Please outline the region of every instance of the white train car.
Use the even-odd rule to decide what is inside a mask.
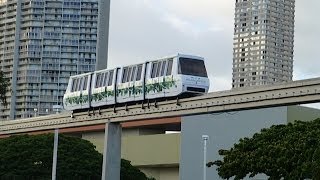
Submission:
[[[92,107],[97,107],[137,101],[138,102],[153,99],[157,99],[169,97],[173,97],[188,93],[194,95],[207,93],[209,88],[209,81],[206,70],[204,60],[202,57],[179,54],[174,56],[169,56],[139,64],[121,67],[113,69],[107,69],[70,77],[69,83],[64,98],[64,106],[66,110],[86,109]],[[84,85],[77,85],[78,81]]]
[[[70,77],[68,85],[65,93],[63,99],[64,108],[67,110],[82,109],[90,108],[91,85],[92,77],[93,73],[87,73],[83,74],[77,75]]]

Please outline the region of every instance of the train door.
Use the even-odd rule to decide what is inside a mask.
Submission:
[[[81,97],[81,106],[82,110],[84,108],[89,108],[90,106],[90,88],[91,74],[86,76],[81,77],[80,97]]]
[[[143,64],[138,64],[136,67],[136,71],[134,79],[134,90],[133,95],[134,93],[134,99],[135,101],[139,101],[144,99],[144,78],[145,72],[144,70],[147,63]]]
[[[104,76],[104,72],[95,72],[92,83],[91,88],[92,95],[91,102],[93,107],[102,106],[105,101],[104,97],[103,96],[103,88],[101,87],[103,80]]]
[[[116,105],[119,101],[119,98],[121,98],[122,85],[121,80],[122,82],[122,76],[124,69],[122,66],[121,68],[117,68],[115,74],[114,90],[115,94],[114,98],[114,102]],[[120,100],[121,102],[121,99]]]
[[[114,77],[115,71],[113,70],[111,70],[106,73],[105,78],[104,84],[105,88],[106,103],[107,105],[114,104],[115,102],[115,97],[114,99],[115,93],[115,89],[114,89],[115,87],[113,83],[114,83]]]
[[[120,83],[118,83],[117,96],[117,102],[119,102],[120,103],[134,100],[134,98],[132,92],[132,86],[133,86],[132,82],[130,82],[132,74],[133,68],[132,66],[128,67],[123,67],[120,80]]]
[[[126,101],[134,101],[135,99],[135,82],[136,70],[136,66],[131,66],[133,67],[129,67],[128,75],[127,76],[128,92],[127,96],[126,97]]]
[[[146,98],[149,99],[157,98],[166,96],[165,95],[165,92],[163,86],[163,76],[166,64],[166,61],[162,60],[158,61],[151,62],[149,78],[147,78],[146,83]]]
[[[172,58],[165,60],[166,64],[165,69],[163,75],[163,88],[165,93],[165,97],[175,96],[179,94],[180,92],[178,86],[179,88],[179,82],[176,75],[175,76],[175,71],[172,70],[177,67],[175,66],[174,65],[174,59]]]

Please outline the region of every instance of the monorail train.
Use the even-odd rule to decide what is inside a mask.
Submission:
[[[178,54],[174,56],[170,56],[155,60],[149,61],[144,63],[115,68],[113,69],[106,69],[88,73],[72,76],[70,78],[63,100],[64,108],[67,110],[72,110],[92,108],[108,105],[114,105],[120,103],[124,103],[154,99],[171,97],[175,97],[186,93],[195,95],[207,93],[209,88],[209,80],[207,76],[207,72],[205,66],[204,59],[201,57],[189,55]]]

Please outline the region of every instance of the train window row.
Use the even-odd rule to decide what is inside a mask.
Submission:
[[[71,92],[79,91],[84,90],[88,89],[87,88],[88,78],[88,76],[82,76],[84,77],[74,78],[72,81],[72,85]]]
[[[108,86],[112,85],[114,70],[111,70],[107,72],[97,73],[96,75],[96,79],[95,88]]]
[[[121,83],[122,82],[123,83],[135,81],[139,81],[141,80],[142,70],[143,65],[141,64],[135,66],[125,67],[123,68],[122,79]]]
[[[151,78],[160,77],[166,75],[166,76],[171,75],[173,60],[171,59],[167,60],[166,60],[154,62],[152,63],[151,74]]]

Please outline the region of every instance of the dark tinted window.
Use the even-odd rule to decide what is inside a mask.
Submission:
[[[72,87],[71,92],[74,92],[76,88],[77,83],[77,79],[73,79],[72,82]]]
[[[161,67],[163,63],[160,61],[159,63],[158,61],[157,74],[156,72],[156,77],[159,77],[160,76],[161,68]]]
[[[204,62],[203,60],[199,60],[187,58],[179,58],[179,69],[178,73],[181,74],[194,76],[207,77],[207,74]]]
[[[107,85],[108,78],[109,74],[109,72],[105,72],[107,73],[104,73],[104,77],[102,85],[103,87]]]
[[[151,78],[154,78],[156,75],[157,66],[157,62],[153,62],[152,65],[151,74]]]
[[[162,63],[160,75],[161,76],[165,75],[164,74],[165,67],[166,65],[166,61],[163,61]]]
[[[128,74],[126,78],[125,82],[129,82],[130,80],[131,74],[132,76],[132,67],[129,67],[128,70]]]
[[[172,69],[173,60],[171,58],[169,61],[168,59],[167,71],[166,72],[166,76],[171,75]]]
[[[77,91],[80,91],[83,84],[83,77],[79,79],[78,84]]]
[[[108,86],[110,86],[112,84],[114,71],[112,69],[109,73]]]
[[[105,75],[105,73],[98,73],[96,77],[96,82],[95,86],[96,88],[101,87],[102,87],[103,80]]]
[[[134,81],[134,78],[136,74],[136,67],[135,65],[132,69],[132,74],[130,80],[130,81]]]
[[[136,79],[136,81],[139,81],[141,79],[142,69],[142,65],[138,65]]]
[[[123,70],[122,83],[126,82],[126,78],[128,73],[127,68],[124,68]]]
[[[88,76],[85,76],[84,79],[83,91],[84,90],[88,89],[87,88]]]

